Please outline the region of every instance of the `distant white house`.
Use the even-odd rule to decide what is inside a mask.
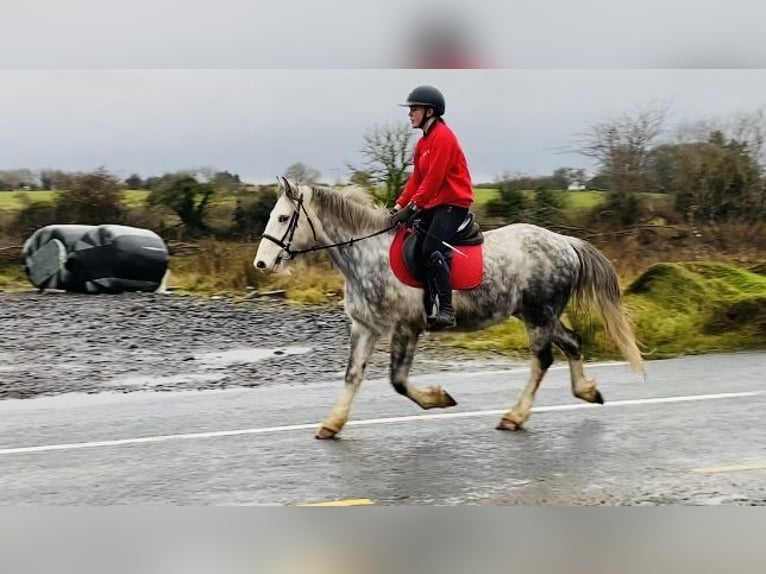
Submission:
[[[576,191],[585,190],[587,189],[585,185],[581,182],[577,181],[570,183],[567,188],[568,191]]]

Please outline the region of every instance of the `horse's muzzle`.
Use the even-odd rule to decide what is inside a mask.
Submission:
[[[284,274],[284,267],[282,264],[284,260],[281,258],[277,258],[273,264],[269,265],[266,261],[261,259],[255,260],[253,264],[255,268],[259,271],[264,272],[268,272],[280,274]]]

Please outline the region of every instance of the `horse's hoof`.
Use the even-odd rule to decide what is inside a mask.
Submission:
[[[498,430],[511,431],[516,431],[523,430],[521,424],[517,423],[505,418],[502,418],[495,428]]]
[[[601,393],[597,390],[594,397],[593,402],[599,404],[604,404],[604,399]]]
[[[332,439],[336,437],[338,431],[329,428],[325,426],[321,426],[316,433],[315,436],[316,439]]]
[[[443,391],[444,399],[444,407],[452,407],[457,405],[457,401],[446,391]]]

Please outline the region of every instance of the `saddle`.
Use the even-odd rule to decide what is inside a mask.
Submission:
[[[471,211],[458,228],[450,244],[460,252],[449,251],[447,256],[450,261],[451,287],[457,290],[473,289],[479,285],[483,278],[483,250],[484,236]],[[399,280],[412,287],[423,287],[425,283],[424,262],[419,261],[420,247],[425,236],[424,230],[419,227],[420,220],[414,219],[412,226],[405,226],[398,229],[390,248],[389,257],[392,270]]]

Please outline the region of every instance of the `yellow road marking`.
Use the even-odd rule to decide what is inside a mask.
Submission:
[[[340,507],[347,506],[359,506],[374,505],[374,502],[372,500],[365,498],[358,499],[350,499],[333,501],[319,502],[298,504],[297,506],[336,506]]]
[[[692,472],[707,474],[714,473],[737,472],[760,470],[766,470],[766,462],[761,462],[759,463],[752,463],[735,465],[721,466],[715,466],[693,469]]]

